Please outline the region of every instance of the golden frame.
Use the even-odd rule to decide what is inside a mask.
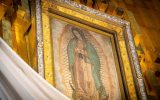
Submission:
[[[42,4],[39,0],[37,0],[36,4],[36,23],[37,37],[38,69],[39,74],[43,77],[50,83],[53,85],[55,85],[54,73],[54,69],[53,65],[54,65],[52,53],[52,45],[51,41],[52,41],[51,35],[50,24],[50,19],[49,17],[51,16],[57,19],[64,20],[70,23],[75,24],[81,27],[86,27],[90,28],[91,26],[93,31],[99,30],[104,31],[102,32],[98,32],[101,34],[105,34],[103,32],[109,32],[111,35],[113,42],[115,42],[115,46],[113,46],[115,50],[114,54],[118,53],[117,54],[118,59],[116,63],[120,65],[119,70],[119,75],[121,75],[122,79],[122,87],[125,93],[123,99],[141,99],[146,100],[147,98],[144,85],[143,79],[140,68],[135,48],[131,31],[130,24],[130,23],[126,21],[106,14],[87,7],[68,0],[58,0],[60,1],[52,0],[42,0]]]

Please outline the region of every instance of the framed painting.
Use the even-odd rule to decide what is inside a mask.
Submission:
[[[39,74],[43,77],[50,83],[54,86],[61,92],[70,98],[74,100],[108,100],[143,99],[143,100],[147,99],[144,86],[143,79],[140,68],[134,44],[129,22],[106,14],[71,1],[65,0],[43,0],[40,2],[37,0],[36,4],[36,20],[37,36],[38,70]]]

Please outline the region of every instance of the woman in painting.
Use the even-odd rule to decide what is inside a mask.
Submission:
[[[87,41],[82,30],[81,30],[77,28],[72,28],[71,31],[74,37],[70,40],[67,48],[69,61],[69,67],[72,74],[72,83],[75,85],[71,85],[72,89],[73,89],[73,93],[72,95],[74,100],[107,100],[108,98],[108,94],[106,94],[106,91],[102,83],[100,73],[100,63],[98,55],[95,49],[89,41]]]

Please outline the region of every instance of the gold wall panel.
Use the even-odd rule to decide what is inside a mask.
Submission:
[[[29,52],[28,51],[29,55],[29,63],[32,68],[36,71],[38,70],[37,67],[37,57],[36,53],[37,55],[36,50],[37,50],[36,47],[36,41],[35,26],[35,18],[33,17],[31,21],[32,24],[29,32],[26,36],[27,40],[26,38],[29,48],[28,46]]]
[[[0,3],[0,21],[2,19],[7,9],[7,6],[2,3]]]
[[[27,43],[25,35],[30,25],[30,22],[27,20],[23,19],[23,17],[25,14],[25,12],[24,11],[19,9],[14,16],[12,20],[13,25],[12,23],[13,41],[14,42],[13,45],[13,49],[28,63],[29,63],[28,52]]]
[[[2,20],[2,29],[3,37],[2,35],[3,38],[7,43],[11,48],[13,46],[12,41],[13,43],[12,37],[11,24],[11,23],[8,19],[4,18]]]

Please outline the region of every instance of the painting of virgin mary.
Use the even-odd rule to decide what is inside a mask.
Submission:
[[[67,52],[68,52],[69,62],[70,72],[72,73],[72,77],[74,85],[73,87],[72,85],[73,91],[73,95],[74,99],[85,100],[99,100],[100,98],[104,100],[107,100],[108,96],[106,93],[105,89],[102,84],[100,76],[100,63],[98,55],[96,52],[96,51],[90,42],[86,40],[83,33],[80,29],[76,28],[72,28],[72,33],[74,37],[69,41]]]
[[[116,67],[114,55],[112,47],[112,43],[110,37],[98,34],[89,30],[75,26],[63,21],[61,21],[57,19],[52,19],[51,23],[52,29],[53,48],[54,54],[53,53],[54,59],[55,78],[56,88],[69,97],[74,100],[121,100],[121,96],[120,87],[116,70]]]

